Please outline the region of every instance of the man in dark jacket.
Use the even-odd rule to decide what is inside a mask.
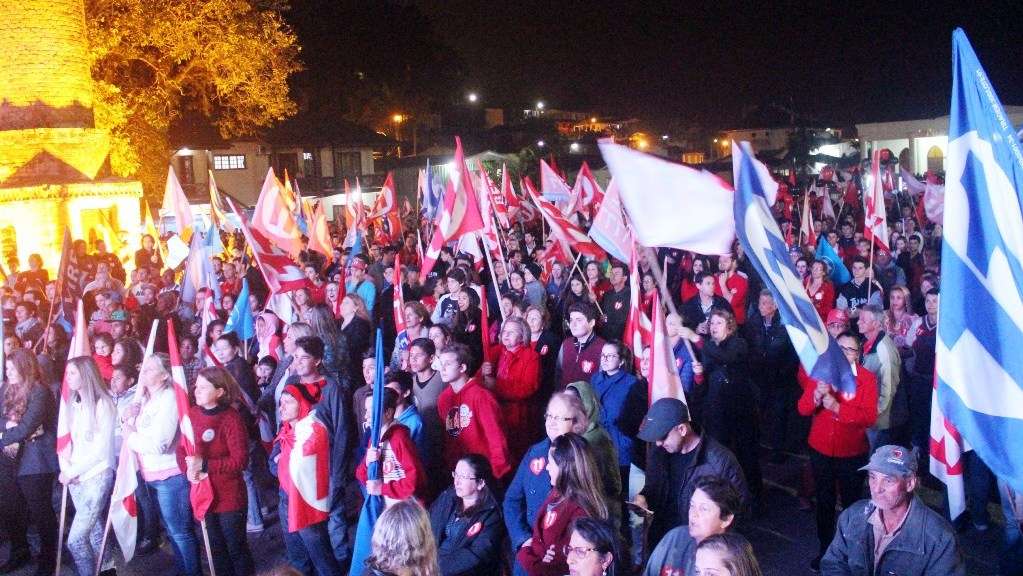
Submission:
[[[597,316],[596,307],[587,302],[580,301],[572,304],[568,310],[569,328],[572,336],[563,341],[559,354],[556,370],[558,390],[564,389],[567,384],[582,380],[589,382],[592,376],[599,370],[601,354],[605,341],[594,332]]]
[[[820,567],[822,574],[847,575],[895,574],[906,575],[964,575],[965,567],[958,549],[954,530],[948,521],[913,494],[918,484],[917,471],[917,454],[900,446],[886,444],[875,451],[868,464],[861,469],[869,472],[868,481],[871,497],[853,504],[841,514],[836,535],[821,561]]]
[[[622,340],[630,305],[629,271],[627,266],[621,262],[615,261],[611,268],[611,276],[610,281],[612,288],[604,294],[600,302],[605,318],[600,334],[606,340]]]
[[[779,316],[776,303],[770,290],[765,289],[760,292],[757,304],[757,311],[752,314],[743,328],[745,338],[749,346],[751,375],[755,379],[763,399],[766,445],[775,450],[775,460],[781,460],[790,416],[794,411],[795,402],[800,394],[795,379],[798,360],[784,325]]]
[[[695,281],[699,292],[683,304],[679,312],[683,316],[684,325],[702,335],[707,335],[709,330],[707,321],[710,313],[714,308],[732,311],[731,305],[722,297],[715,294],[715,276],[709,272],[702,272],[697,274]]]
[[[726,448],[709,436],[701,437],[690,417],[686,405],[677,398],[660,398],[649,408],[638,436],[641,440],[655,444],[650,450],[647,463],[645,486],[633,503],[654,512],[647,545],[652,550],[667,531],[688,521],[690,499],[699,479],[709,476],[719,476],[732,484],[742,497],[742,509],[748,509],[750,497],[742,471],[734,455]]]

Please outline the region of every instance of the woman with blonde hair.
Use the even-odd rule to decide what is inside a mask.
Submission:
[[[889,292],[889,306],[884,319],[884,329],[893,339],[900,354],[904,358],[910,354],[916,335],[914,328],[920,317],[913,313],[910,290],[902,285],[893,285]]]
[[[492,349],[497,362],[483,362],[481,371],[485,385],[493,391],[499,401],[509,442],[509,455],[514,460],[518,460],[538,438],[534,424],[540,409],[536,394],[540,385],[540,358],[530,344],[531,330],[523,319],[511,317],[506,319],[501,327],[501,343]]]
[[[178,574],[189,576],[200,576],[201,572],[197,540],[193,529],[192,512],[189,497],[189,483],[177,460],[179,415],[172,381],[170,359],[165,353],[151,354],[144,360],[139,378],[140,389],[136,394],[136,402],[126,410],[122,427],[127,446],[137,456],[142,477],[155,497],[162,522],[171,542]]]
[[[740,534],[732,532],[727,532],[710,536],[703,540],[696,548],[695,561],[695,570],[697,574],[711,574],[723,576],[762,576],[762,572],[748,540]]]
[[[40,537],[40,550],[37,567],[37,574],[53,573],[57,549],[58,522],[52,504],[53,483],[58,469],[56,450],[56,431],[57,411],[55,399],[41,376],[35,356],[25,348],[15,348],[6,356],[5,365],[6,382],[0,395],[0,423],[0,450],[0,506],[6,526],[6,532],[11,544],[8,559],[0,568],[4,573],[14,571],[28,563],[31,555],[27,538],[28,522],[33,522]]]
[[[400,576],[439,576],[441,572],[438,565],[436,544],[432,531],[429,517],[425,509],[413,498],[394,503],[384,511],[376,521],[371,541],[371,554],[367,560],[364,575],[379,576],[389,575]]]
[[[564,551],[570,540],[572,522],[578,517],[589,517],[607,520],[609,515],[602,491],[600,475],[587,442],[582,436],[572,431],[553,438],[546,464],[552,487],[534,523],[532,537],[519,548],[516,561],[531,576],[561,576],[568,572],[567,558]]]
[[[66,485],[74,503],[75,513],[68,536],[67,544],[79,576],[90,576],[97,568],[97,553],[101,550],[106,508],[113,486],[115,464],[114,445],[114,434],[116,411],[112,398],[105,389],[104,381],[93,358],[84,356],[68,360],[64,376],[70,395],[65,418],[69,421],[71,440],[68,448],[59,454],[60,473],[59,481]],[[101,565],[105,569],[113,567],[108,546]]]

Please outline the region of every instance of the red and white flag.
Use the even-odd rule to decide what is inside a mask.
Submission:
[[[510,215],[510,209],[507,204],[507,200],[501,189],[499,191],[487,175],[489,187],[491,194],[491,201],[498,224],[506,230],[510,228],[511,224]],[[502,173],[502,190],[506,180],[508,183],[510,187],[510,180],[508,180],[508,175],[503,171],[507,169],[504,167]]]
[[[572,194],[572,190],[560,175],[555,172],[547,162],[542,159],[540,161],[540,178],[541,192],[544,198],[554,203],[565,203],[569,201]]]
[[[173,166],[169,166],[162,207],[162,211],[171,213],[175,219],[178,233],[187,243],[193,224],[193,218],[190,206],[182,187],[174,171]]]
[[[440,216],[434,229],[433,236],[422,260],[420,275],[421,280],[425,281],[431,271],[445,244],[456,240],[467,234],[483,229],[483,222],[472,176],[465,165],[463,149],[460,138],[456,136],[456,147],[454,160],[445,191]]]
[[[316,206],[312,213],[312,219],[309,223],[308,248],[324,255],[328,263],[333,260],[333,250],[326,216],[323,209],[323,201],[321,200]]]
[[[649,383],[649,400],[651,404],[657,400],[664,397],[676,398],[687,404],[671,345],[666,330],[665,319],[659,300],[660,296],[659,292],[654,295],[652,310],[653,333],[650,354]]]
[[[931,410],[930,435],[930,473],[946,485],[950,518],[954,520],[964,511],[966,506],[964,476],[964,466],[962,455],[964,450],[963,441],[957,429],[944,415],[939,404],[937,394],[937,383],[935,379]]]
[[[638,375],[640,369],[642,350],[653,343],[653,332],[651,318],[643,311],[641,292],[641,277],[639,272],[638,259],[634,242],[630,248],[630,307],[626,322],[625,335],[628,344],[633,351],[636,371]],[[657,305],[656,299],[654,305]]]
[[[822,219],[826,218],[830,218],[832,222],[837,222],[837,218],[834,209],[830,194],[826,186],[824,189],[820,191],[821,199],[821,215]]]
[[[804,195],[804,200],[801,214],[800,237],[804,246],[816,246],[816,234],[814,229],[810,201],[810,194],[809,191]]]
[[[601,188],[594,177],[586,161],[584,161],[581,166],[577,175],[573,188],[573,194],[577,199],[577,203],[576,210],[580,211],[589,218],[593,218],[595,214],[599,211],[604,199],[605,193]]]
[[[296,258],[303,248],[301,234],[293,209],[287,203],[281,182],[275,177],[272,167],[267,173],[264,183],[255,207],[249,227],[252,231],[257,232],[275,246]]]
[[[280,488],[288,496],[288,522],[287,531],[292,533],[311,525],[325,521],[329,511],[329,474],[330,466],[328,450],[329,442],[327,431],[317,419],[314,411],[305,417],[293,423],[290,431],[283,427],[277,438],[282,444],[291,443],[287,458],[281,458],[278,464],[279,468]]]
[[[178,415],[181,443],[186,456],[195,456],[197,452],[194,430],[189,415],[190,404],[186,377],[180,356],[173,322],[167,322],[168,349],[170,358],[172,381]],[[192,507],[193,515],[197,521],[202,521],[213,502],[212,486],[208,477],[190,485],[190,500]]]
[[[865,220],[864,227],[864,236],[869,240],[876,243],[882,250],[889,251],[889,237],[884,196],[884,182],[880,167],[880,160],[881,150],[874,150],[872,154],[871,167],[871,181],[869,191],[864,193]]]
[[[200,356],[203,360],[206,366],[221,366],[220,362],[213,353],[207,341],[208,329],[211,323],[219,320],[219,316],[216,309],[212,291],[207,289],[201,308],[200,319],[201,323],[200,332]]]
[[[129,447],[127,442],[122,442],[109,508],[109,523],[124,557],[126,563],[133,559],[137,542],[138,508],[135,498],[135,492],[138,487],[138,465],[136,455]]]
[[[501,193],[504,198],[504,202],[507,207],[509,214],[509,218],[514,218],[516,212],[521,205],[521,201],[515,193],[511,182],[510,175],[506,165],[502,165],[502,184]]]
[[[625,221],[623,207],[620,200],[617,184],[612,180],[603,196],[599,207],[596,211],[588,234],[592,239],[611,255],[622,262],[629,262],[630,255],[633,243],[633,236]]]
[[[239,211],[232,200],[228,198],[228,204],[242,223],[242,231],[257,263],[271,292],[281,294],[299,289],[306,286],[306,279],[302,271],[291,257],[255,228],[247,226]],[[286,320],[284,316],[279,315],[282,320]]]
[[[61,387],[58,412],[57,435],[57,441],[56,445],[58,457],[62,459],[70,457],[71,444],[70,393],[65,373]],[[79,299],[77,309],[73,334],[69,349],[68,359],[91,356],[92,352],[88,335],[88,326],[85,318],[83,301]]]
[[[525,183],[525,188],[530,198],[551,229],[551,233],[562,246],[562,250],[568,255],[573,250],[593,257],[600,258],[604,257],[604,250],[576,225],[570,221],[550,202],[542,198],[538,195],[527,176]]]
[[[387,244],[401,240],[402,230],[399,214],[393,177],[393,172],[388,172],[384,183],[368,218],[372,222],[377,223],[377,235],[374,243],[381,244]]]

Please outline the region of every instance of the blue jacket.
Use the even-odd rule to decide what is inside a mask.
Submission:
[[[692,392],[695,380],[695,373],[693,367],[693,359],[689,352],[688,348],[683,340],[680,338],[673,348],[673,354],[684,392],[687,396]]]
[[[507,527],[513,550],[517,550],[525,541],[531,537],[534,524],[541,506],[552,489],[551,480],[546,468],[548,454],[551,444],[550,440],[546,438],[529,448],[519,465],[513,479],[506,492],[503,505],[505,523]]]
[[[628,467],[632,461],[634,439],[646,410],[645,404],[639,406],[639,398],[642,392],[637,385],[637,378],[624,370],[620,370],[610,377],[605,371],[599,371],[592,376],[590,383],[602,406],[602,424],[616,445],[620,467]]]
[[[437,499],[430,508],[431,527],[437,544],[438,560],[443,576],[468,576],[478,574],[499,574],[501,565],[501,546],[504,539],[505,528],[502,519],[499,505],[493,497],[477,505],[474,511],[464,516],[458,514],[459,498],[455,495],[453,487],[449,487]]]
[[[913,501],[901,529],[884,550],[875,570],[873,529],[867,520],[875,508],[871,500],[861,500],[843,511],[839,518],[836,534],[821,561],[821,573],[827,575],[850,575],[897,574],[906,576],[943,575],[965,575],[965,567],[958,549],[955,531],[946,519],[931,509],[919,497],[913,496]]]
[[[417,453],[421,458],[428,453],[427,439],[423,431],[423,422],[422,417],[415,404],[411,404],[396,418],[396,422],[405,426],[409,429],[410,435],[416,446]]]

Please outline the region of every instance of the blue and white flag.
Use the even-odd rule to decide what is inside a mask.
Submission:
[[[825,234],[821,234],[818,243],[814,259],[824,262],[829,276],[836,290],[843,285],[850,281],[852,277],[848,269],[833,247],[828,241]]]
[[[733,142],[733,170],[735,185],[734,217],[736,234],[748,257],[773,295],[782,321],[805,370],[812,378],[829,384],[840,392],[851,394],[855,392],[856,383],[849,364],[837,343],[828,333],[822,320],[813,305],[790,259],[787,246],[770,210],[768,194],[774,184],[765,168],[759,167],[751,146],[746,141],[738,145]]]
[[[1023,213],[1020,206],[1023,187],[1023,156],[1018,137],[963,31],[958,28],[953,34],[953,77],[946,175],[940,306],[937,345],[937,400],[943,413],[995,474],[1018,490],[1023,490],[1023,451],[1019,444],[1023,436],[1023,332]]]
[[[243,343],[251,338],[255,335],[254,316],[249,301],[249,289],[248,280],[243,278],[242,287],[235,301],[223,332],[225,333],[236,332],[238,337]]]
[[[371,552],[371,540],[376,521],[385,508],[383,496],[367,494],[360,512],[352,553],[351,565],[353,573],[361,573],[365,563]],[[370,431],[370,446],[379,447],[384,409],[383,395],[384,385],[384,360],[382,332],[378,327],[376,334],[375,356],[376,360],[376,374],[373,386],[372,413]],[[367,464],[367,481],[381,481],[382,477],[381,462],[378,460]]]

